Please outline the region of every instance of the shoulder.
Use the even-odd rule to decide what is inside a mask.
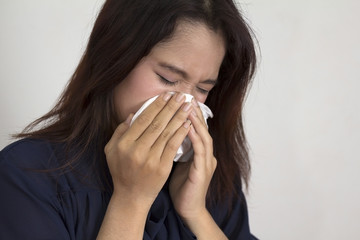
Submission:
[[[3,194],[0,198],[0,211],[2,216],[0,219],[0,239],[25,239],[29,237],[29,231],[33,239],[68,239],[70,233],[68,227],[72,226],[74,217],[72,214],[77,212],[77,203],[74,199],[81,199],[81,203],[88,207],[85,203],[89,200],[86,193],[82,195],[77,195],[71,191],[74,182],[69,182],[69,175],[61,175],[56,166],[58,166],[56,154],[56,145],[44,140],[24,139],[15,142],[4,148],[0,153],[0,190]]]
[[[0,163],[1,165],[5,164],[9,164],[15,166],[27,168],[32,168],[41,169],[48,168],[48,166],[52,162],[48,160],[53,157],[54,152],[52,146],[48,141],[35,139],[22,139],[12,143],[0,151]]]
[[[65,192],[78,182],[73,181],[69,183],[65,175],[63,175],[60,168],[61,164],[57,153],[60,149],[57,145],[45,140],[35,139],[21,139],[5,147],[0,153],[0,190],[12,194],[27,193],[27,196],[35,196],[40,199],[47,199],[56,197],[59,192]]]
[[[41,189],[45,192],[50,193],[53,195],[58,193],[72,191],[99,191],[99,187],[91,167],[87,161],[89,156],[84,156],[81,160],[72,165],[73,153],[66,151],[65,145],[60,143],[56,143],[41,139],[23,139],[15,142],[4,148],[0,153],[0,181],[5,179],[18,187],[24,187],[36,189]]]
[[[14,142],[7,146],[2,150],[0,152],[0,166],[10,166],[21,169],[35,170],[39,171],[59,168],[61,164],[59,157],[61,156],[62,148],[60,144],[56,144],[46,140],[40,139],[34,139],[26,138]]]
[[[4,148],[0,153],[0,178],[4,184],[0,184],[2,188],[7,187],[9,191],[12,189],[29,189],[43,191],[49,193],[50,190],[54,189],[54,184],[56,181],[57,175],[56,171],[52,172],[48,170],[54,169],[59,166],[57,159],[55,155],[51,144],[44,140],[26,139],[22,139],[11,144]]]

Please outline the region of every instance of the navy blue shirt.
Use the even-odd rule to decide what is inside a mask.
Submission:
[[[74,172],[70,171],[61,174],[57,171],[46,171],[59,167],[59,160],[53,145],[47,141],[39,140],[24,139],[9,145],[0,152],[0,239],[22,239],[95,239],[100,227],[111,196],[111,192],[80,181]],[[172,239],[177,240],[196,239],[191,232],[183,223],[173,207],[166,184],[157,197],[150,210],[147,219],[144,234],[144,239]],[[225,206],[217,205],[209,210],[214,219],[229,239],[256,239],[250,233],[249,229],[247,208],[244,196],[241,192],[241,197],[235,204],[231,214],[227,214],[228,210]]]

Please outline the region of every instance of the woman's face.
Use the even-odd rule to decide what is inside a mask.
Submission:
[[[118,119],[121,122],[125,120],[130,113],[135,113],[143,104],[148,99],[162,93],[171,91],[187,93],[193,95],[199,102],[205,102],[209,91],[213,88],[216,82],[221,64],[225,54],[225,47],[223,39],[221,35],[211,30],[205,25],[200,23],[196,24],[184,22],[178,25],[173,36],[170,40],[155,45],[149,54],[141,60],[123,81],[115,88],[114,97],[115,107]]]

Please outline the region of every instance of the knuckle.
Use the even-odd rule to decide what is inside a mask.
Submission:
[[[142,160],[142,155],[141,150],[140,152],[138,148],[134,148],[129,154],[129,158],[130,157],[132,162],[135,163],[140,163]]]
[[[161,122],[155,119],[154,122],[153,120],[149,126],[149,129],[153,132],[155,132],[161,130],[162,126]]]
[[[145,113],[141,114],[140,114],[136,120],[140,125],[147,124],[151,121],[151,119],[149,115]]]
[[[210,151],[212,152],[213,147],[213,143],[211,138],[205,138],[204,140],[203,138],[204,147]]]
[[[165,165],[161,165],[163,166],[159,167],[157,172],[159,173],[157,174],[163,177],[167,176],[169,174],[169,170]]]
[[[125,126],[126,123],[124,122],[122,123],[115,129],[114,134],[119,135],[121,135]]]
[[[186,121],[187,116],[188,116],[186,112],[182,111],[178,111],[178,113],[174,116],[174,120],[180,124],[184,123],[185,119]]]
[[[160,102],[158,98],[152,103],[154,104],[156,108],[163,108],[164,106],[164,104],[161,100]]]
[[[166,109],[170,112],[176,112],[178,110],[179,106],[179,104],[173,101],[168,101],[170,102],[166,105]]]
[[[169,141],[167,145],[168,150],[172,152],[176,152],[178,150],[179,146],[178,145],[173,142],[175,141]]]
[[[164,130],[161,135],[161,138],[166,139],[168,139],[172,134],[172,132],[168,130]]]
[[[118,152],[121,154],[123,154],[127,152],[128,146],[123,142],[119,142],[117,146]]]
[[[212,166],[213,168],[211,169],[215,170],[217,168],[217,164],[218,164],[217,160],[214,156],[212,159]]]
[[[147,161],[146,166],[146,167],[149,172],[152,172],[156,170],[157,169],[157,165],[155,163],[154,159],[149,159],[149,161]]]
[[[205,145],[211,147],[212,149],[213,145],[213,141],[211,137],[207,137],[203,140]]]
[[[199,149],[198,147],[197,153],[198,155],[204,158],[206,157],[206,151],[204,147],[200,147]]]
[[[104,148],[104,151],[105,155],[108,155],[110,151],[110,148],[109,143],[107,143]]]

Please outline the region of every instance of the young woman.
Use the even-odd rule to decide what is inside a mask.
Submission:
[[[83,57],[56,106],[48,113],[30,125],[18,137],[23,138],[3,149],[0,154],[0,213],[0,239],[219,239],[254,239],[249,230],[246,201],[241,186],[247,186],[250,167],[242,121],[242,110],[245,96],[255,69],[256,60],[252,35],[232,0],[107,0],[96,21]],[[194,152],[192,159],[184,163],[173,163],[174,155],[187,135],[191,141]],[[208,121],[208,129],[203,119],[197,102],[206,103],[214,113],[214,117]],[[130,125],[133,115],[145,101],[156,95],[160,96]],[[185,103],[184,93],[194,95],[192,103]]]

